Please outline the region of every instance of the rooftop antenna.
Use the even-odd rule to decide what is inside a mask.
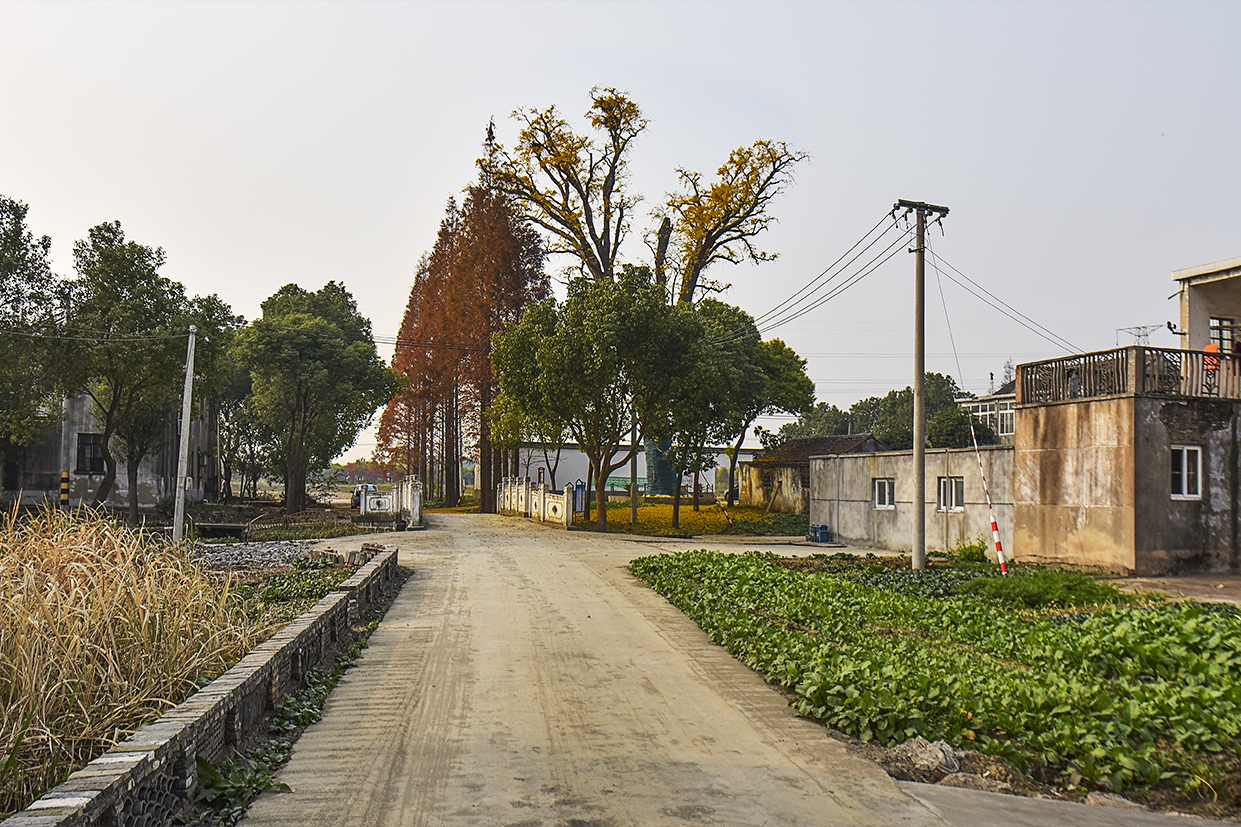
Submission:
[[[1116,345],[1119,346],[1119,339],[1121,334],[1124,333],[1134,336],[1134,345],[1149,346],[1149,334],[1156,330],[1162,329],[1165,325],[1141,325],[1143,326],[1126,327],[1116,329]]]

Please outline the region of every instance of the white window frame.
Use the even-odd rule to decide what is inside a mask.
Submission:
[[[872,507],[876,510],[895,510],[894,478],[872,478]]]
[[[1015,431],[1015,404],[1011,402],[1002,402],[997,404],[997,424],[996,431],[997,435],[1013,435]]]
[[[1175,500],[1202,500],[1202,447],[1194,445],[1171,445],[1170,478],[1171,498]]]
[[[964,487],[964,476],[939,476],[937,480],[937,511],[950,512],[963,511],[965,506]]]

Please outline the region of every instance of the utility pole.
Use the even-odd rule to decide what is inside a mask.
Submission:
[[[925,520],[926,490],[925,447],[926,440],[925,385],[925,230],[927,213],[937,214],[940,219],[948,214],[948,208],[921,202],[910,201],[902,199],[893,208],[914,212],[916,217],[916,247],[910,251],[916,254],[915,274],[914,369],[913,399],[914,522],[911,562],[913,570],[926,569],[926,541]]]
[[[185,494],[187,475],[189,436],[193,382],[194,359],[196,332],[196,327],[191,325],[189,329],[180,431],[180,441],[176,483],[173,534],[173,544],[179,547],[183,538],[183,531],[185,508]]]

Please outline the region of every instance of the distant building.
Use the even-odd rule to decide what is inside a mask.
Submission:
[[[981,422],[989,426],[999,439],[1001,444],[1012,445],[1015,431],[1016,379],[1014,378],[1000,387],[995,393],[980,397],[969,397],[957,399],[957,405],[974,415]]]
[[[19,496],[24,504],[32,504],[49,496],[54,502],[59,500],[62,471],[69,471],[71,505],[94,499],[104,472],[104,461],[101,451],[102,425],[92,412],[90,398],[81,394],[65,401],[63,420],[45,429],[40,439],[27,446],[3,449],[0,482],[6,495]],[[219,492],[218,432],[214,418],[201,417],[191,422],[188,477],[192,480],[186,494],[191,501],[212,498]],[[163,448],[144,459],[138,470],[139,506],[150,507],[175,491],[179,446],[179,430],[175,422],[169,426]],[[117,458],[117,477],[106,504],[118,508],[128,504],[128,475],[118,442],[112,442],[112,452]]]
[[[811,496],[810,475],[810,460],[812,456],[869,453],[888,450],[869,433],[850,435],[819,436],[791,439],[751,461],[739,464],[739,500],[742,505],[760,506],[772,511],[805,515],[809,513]]]

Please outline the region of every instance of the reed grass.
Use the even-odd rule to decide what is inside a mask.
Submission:
[[[19,519],[15,511],[0,516],[0,818],[25,806],[68,775],[173,706],[238,660],[269,631],[237,609],[229,578],[209,575],[170,545],[97,516],[65,514],[47,509]]]

